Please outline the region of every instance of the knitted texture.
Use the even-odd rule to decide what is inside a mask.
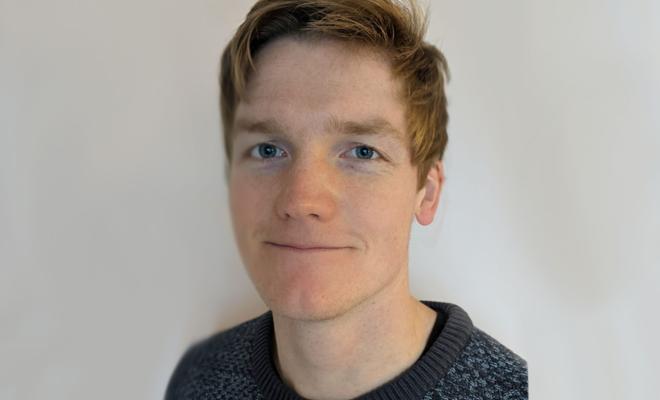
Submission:
[[[496,399],[515,400],[528,398],[527,364],[523,359],[481,330],[473,326],[468,316],[460,307],[448,303],[422,302],[439,312],[445,312],[449,315],[447,323],[429,350],[412,366],[392,381],[357,398],[361,400],[393,399],[416,400],[463,400]],[[216,334],[191,346],[182,357],[172,375],[165,394],[165,400],[267,399],[288,400],[303,400],[294,391],[283,383],[277,374],[272,359],[272,313],[268,312],[228,330]]]
[[[424,400],[443,400],[448,399],[457,400],[496,399],[511,400],[528,398],[528,387],[527,364],[523,359],[508,349],[484,332],[477,328],[473,328],[473,333],[470,340],[460,356],[452,366],[444,379],[440,380],[432,392],[425,395]]]

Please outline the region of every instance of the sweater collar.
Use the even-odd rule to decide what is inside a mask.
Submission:
[[[467,343],[473,330],[473,325],[467,313],[457,305],[447,303],[428,301],[421,302],[438,312],[447,314],[447,320],[446,324],[427,352],[422,355],[414,364],[397,377],[377,388],[356,398],[355,400],[384,400],[397,398],[414,399],[421,399],[427,392],[431,391],[446,374]],[[255,379],[266,399],[279,400],[304,400],[283,382],[276,370],[272,357],[273,351],[272,347],[274,332],[272,312],[268,311],[258,318],[252,344],[251,365]]]

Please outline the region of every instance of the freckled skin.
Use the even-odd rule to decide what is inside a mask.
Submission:
[[[421,224],[430,223],[436,206],[423,210],[424,190],[416,192],[417,167],[411,165],[408,148],[373,137],[349,137],[327,129],[327,121],[333,117],[356,121],[376,116],[384,118],[400,132],[406,132],[405,109],[399,97],[399,86],[393,77],[385,59],[375,51],[325,39],[319,40],[283,38],[269,44],[259,52],[255,60],[256,72],[250,76],[246,97],[238,105],[236,118],[273,119],[286,128],[286,141],[267,132],[255,134],[237,132],[232,147],[229,181],[231,216],[238,247],[249,276],[265,302],[274,312],[297,320],[324,320],[342,315],[366,301],[397,280],[407,279],[409,237],[412,222],[416,215]],[[268,245],[267,241],[317,243],[345,248],[338,250],[296,252]],[[373,147],[382,158],[365,160],[357,158],[355,148],[359,143]],[[272,143],[278,150],[278,156],[260,160],[259,143]]]

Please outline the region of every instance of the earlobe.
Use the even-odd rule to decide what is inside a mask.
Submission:
[[[418,222],[422,225],[428,225],[432,223],[439,203],[442,186],[445,180],[444,171],[444,166],[442,161],[437,161],[430,169],[424,186],[420,190],[418,194],[416,211],[415,215]]]

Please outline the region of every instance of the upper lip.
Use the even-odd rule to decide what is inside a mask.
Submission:
[[[344,248],[347,246],[331,246],[323,244],[315,243],[303,243],[281,242],[275,242],[267,241],[266,243],[279,246],[283,246],[290,247],[303,250],[308,249],[335,249]]]

